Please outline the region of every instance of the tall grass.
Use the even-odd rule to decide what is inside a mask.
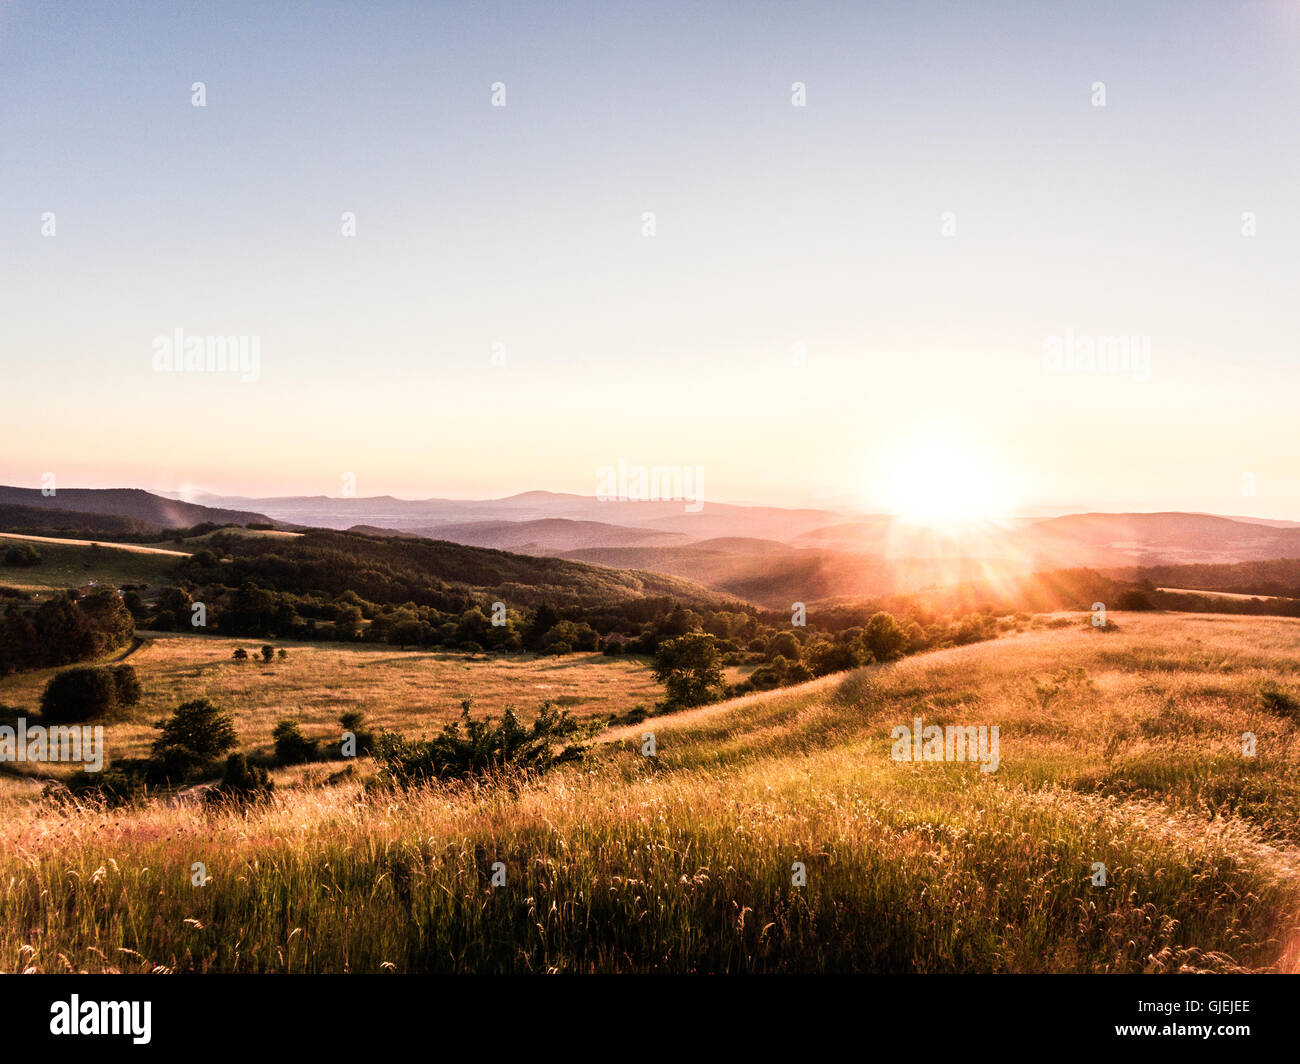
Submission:
[[[214,810],[183,802],[126,811],[12,803],[0,828],[0,968],[10,971],[1099,971],[1267,970],[1294,966],[1300,889],[1296,804],[1283,782],[1296,777],[1293,725],[1259,710],[1258,686],[1270,677],[1283,683],[1299,626],[1279,619],[1247,619],[1208,631],[1200,618],[1134,617],[1105,642],[1066,628],[953,650],[620,729],[586,762],[506,786],[439,783],[398,792],[373,789],[354,778],[322,786],[318,775],[286,775],[269,802]],[[889,728],[919,713],[928,721],[1000,725],[1001,769],[982,775],[976,765],[892,762]],[[1149,669],[1101,655],[1173,650],[1208,635],[1238,668]],[[1247,723],[1257,731],[1261,755],[1250,769],[1231,753]],[[639,736],[653,730],[659,756],[642,757]],[[1092,886],[1093,863],[1105,863],[1107,886]],[[206,865],[208,884],[192,885],[194,863]],[[794,862],[806,866],[806,886],[792,885]],[[493,886],[494,864],[505,864],[505,885]]]

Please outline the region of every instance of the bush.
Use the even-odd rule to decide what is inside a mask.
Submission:
[[[274,657],[274,648],[269,645],[263,645],[261,648],[261,655],[265,663],[270,663]]]
[[[236,648],[234,651],[232,656],[234,660],[242,662],[247,660],[249,656],[247,651],[243,648]]]
[[[380,735],[372,752],[384,775],[395,783],[407,784],[424,779],[489,778],[508,770],[542,772],[558,764],[579,759],[586,752],[582,744],[567,742],[591,730],[564,711],[557,711],[551,703],[545,703],[530,727],[521,725],[512,707],[507,707],[500,724],[494,726],[491,716],[478,721],[469,715],[469,702],[463,702],[461,719],[444,726],[441,734],[431,740],[410,740],[389,731]],[[563,747],[558,754],[554,749],[563,743]]]
[[[350,711],[342,714],[339,719],[344,732],[351,733],[355,739],[357,754],[369,753],[373,748],[375,739],[374,733],[366,728],[364,714],[359,711]]]
[[[133,666],[124,664],[116,666],[112,670],[117,704],[119,709],[134,706],[139,703],[142,693],[142,688],[135,670]]]
[[[137,769],[132,770],[115,767],[94,774],[81,769],[67,779],[66,783],[69,793],[80,799],[88,798],[102,802],[108,807],[138,804],[147,797],[147,785],[145,775]]]
[[[40,565],[42,560],[41,556],[30,544],[12,545],[5,553],[5,564],[18,567],[30,567]]]
[[[307,739],[303,734],[297,719],[284,719],[276,724],[272,734],[278,763],[282,765],[299,764],[316,759],[317,749],[315,741]]]
[[[1270,714],[1292,720],[1300,720],[1300,703],[1290,694],[1270,683],[1265,685],[1259,692],[1259,701],[1262,709]]]
[[[236,753],[228,755],[220,783],[206,791],[204,798],[209,802],[236,801],[247,801],[269,796],[274,786],[265,768],[249,764],[245,755]]]
[[[837,643],[818,641],[809,647],[806,655],[808,667],[813,675],[818,677],[832,673],[850,670],[870,661],[870,652],[855,644]]]
[[[155,726],[161,729],[161,734],[154,742],[152,748],[153,757],[168,777],[180,776],[227,753],[237,745],[238,740],[232,715],[221,710],[206,698],[181,704],[168,720],[158,722]]]
[[[41,698],[41,714],[44,722],[52,724],[72,723],[105,718],[113,715],[118,709],[117,684],[112,670],[98,667],[76,667],[57,673],[47,684]]]
[[[1148,595],[1142,591],[1134,589],[1123,592],[1119,597],[1116,605],[1117,609],[1127,611],[1150,611],[1156,608]]]
[[[761,666],[753,671],[746,682],[752,685],[751,689],[766,690],[805,682],[813,677],[808,668],[800,662],[793,662],[779,656],[770,664]]]

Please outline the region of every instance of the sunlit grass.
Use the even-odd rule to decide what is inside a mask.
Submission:
[[[323,765],[282,772],[274,799],[254,809],[211,811],[191,802],[108,812],[11,801],[0,827],[0,968],[8,970],[477,971],[1080,971],[1267,970],[1294,966],[1300,896],[1296,725],[1260,709],[1261,682],[1293,683],[1298,621],[1129,615],[1116,635],[1098,636],[1080,624],[927,655],[612,731],[590,760],[513,788],[442,786],[401,793],[367,791],[355,776],[325,786]],[[1000,726],[1000,770],[984,775],[975,764],[897,763],[890,759],[890,728],[919,714],[928,722]],[[1242,732],[1256,733],[1257,758],[1241,757]],[[365,698],[319,668],[318,683]],[[640,756],[644,733],[655,733],[658,757]],[[190,882],[195,861],[213,877],[203,888]],[[1094,861],[1106,864],[1107,886],[1091,885]],[[506,864],[506,886],[490,885],[495,861]],[[791,885],[793,863],[806,865],[807,886]],[[1165,667],[1184,652],[1186,669]]]

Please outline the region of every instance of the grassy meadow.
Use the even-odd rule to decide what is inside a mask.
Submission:
[[[41,555],[42,564],[28,568],[6,567],[0,571],[0,584],[26,591],[39,593],[55,589],[83,587],[93,580],[118,586],[145,585],[156,587],[172,583],[170,573],[190,552],[175,547],[101,543],[90,541],[0,533],[0,553],[10,546],[29,545]]]
[[[366,786],[367,761],[342,776],[281,775],[271,799],[247,808],[213,808],[177,799],[117,810],[55,803],[12,788],[0,800],[0,963],[3,971],[1135,972],[1296,970],[1300,963],[1300,744],[1284,700],[1261,701],[1260,689],[1300,690],[1300,620],[1118,613],[1119,631],[1099,632],[1078,615],[989,642],[931,653],[608,731],[586,760],[532,779],[391,791]],[[348,648],[292,649],[287,663],[234,666],[220,640],[175,637],[134,655],[147,692],[141,723],[178,698],[211,694],[236,707],[244,746],[263,744],[281,708],[315,721],[357,705],[385,726],[404,727],[398,709],[422,698],[432,720],[464,692],[482,708],[531,703],[545,688],[591,696],[598,672],[610,678],[602,707],[653,699],[618,659],[493,663]],[[983,774],[976,763],[894,762],[889,731],[918,715],[928,724],[999,725],[1000,768]],[[0,687],[0,702],[30,704],[30,694],[12,680]],[[1256,757],[1241,755],[1245,731],[1257,736]],[[644,733],[655,733],[657,756],[641,756]],[[1092,886],[1093,863],[1105,863],[1108,884]],[[505,864],[506,885],[492,886],[493,863]],[[806,867],[806,885],[791,883],[795,861]],[[195,862],[211,877],[193,885]]]
[[[472,658],[460,652],[401,650],[385,645],[275,642],[288,656],[265,664],[258,656],[263,640],[146,632],[137,633],[145,642],[125,659],[140,677],[144,695],[128,721],[108,725],[105,737],[112,757],[144,757],[158,731],[151,725],[183,702],[204,697],[233,712],[244,752],[271,752],[274,723],[289,716],[299,720],[306,736],[335,744],[340,734],[339,714],[358,709],[366,714],[367,725],[415,735],[433,731],[459,716],[461,700],[472,699],[474,715],[498,715],[510,704],[526,719],[548,700],[582,718],[624,714],[640,705],[650,711],[665,692],[653,679],[645,659],[582,653],[556,657],[481,655]],[[0,679],[0,704],[32,714],[38,710],[42,690],[56,670],[46,669]],[[233,659],[234,649],[245,648],[250,659],[240,662]]]

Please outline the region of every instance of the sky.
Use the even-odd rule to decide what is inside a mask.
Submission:
[[[695,469],[709,500],[887,510],[938,466],[1018,507],[1095,510],[1188,510],[1300,519],[1297,386],[1300,381],[1300,137],[1300,3],[672,3],[0,3],[0,484],[137,487],[246,495],[337,494],[350,473],[358,494],[487,498],[536,489],[596,494],[600,471],[619,462]],[[257,374],[158,370],[158,343],[182,337],[241,336],[258,345]],[[1098,366],[1088,349],[1120,336]]]

